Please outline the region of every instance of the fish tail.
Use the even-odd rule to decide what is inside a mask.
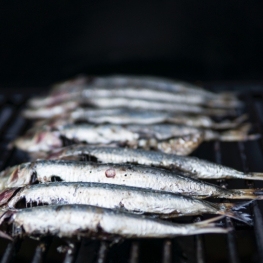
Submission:
[[[260,138],[260,134],[253,134],[249,135],[248,133],[251,127],[251,124],[249,123],[245,123],[238,128],[223,132],[218,135],[218,139],[222,141],[241,141],[254,140]]]
[[[251,199],[256,200],[254,199],[261,200],[263,199],[263,188],[258,188],[260,189],[234,189],[230,190],[226,193],[219,196],[217,196],[221,198],[238,199]]]
[[[234,128],[238,126],[242,123],[248,119],[248,115],[246,114],[244,114],[231,121],[227,120],[228,121],[223,121],[218,123],[214,123],[213,126],[213,128],[218,129],[227,129]]]
[[[252,173],[244,174],[242,177],[242,179],[253,180],[263,180],[263,173],[254,172]]]
[[[232,230],[231,228],[227,228],[217,227],[215,223],[214,222],[219,220],[225,217],[225,215],[219,215],[221,216],[214,217],[210,219],[198,222],[193,224],[195,227],[195,228],[192,232],[192,234],[198,234],[215,233],[227,233],[231,230]]]
[[[218,212],[218,214],[224,215],[232,218],[243,222],[249,225],[253,225],[252,220],[249,214],[245,213],[239,212],[239,210],[244,209],[255,200],[250,200],[250,201],[233,204],[234,203],[221,203],[220,205],[220,209]]]

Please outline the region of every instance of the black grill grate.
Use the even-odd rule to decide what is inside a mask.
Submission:
[[[164,263],[181,262],[195,262],[199,263],[210,262],[263,262],[263,222],[262,215],[263,207],[262,202],[257,201],[250,204],[248,210],[254,221],[254,226],[250,227],[231,219],[227,218],[221,221],[226,226],[233,227],[233,231],[225,235],[199,235],[191,237],[180,237],[172,239],[142,240],[127,240],[117,244],[113,244],[103,241],[84,239],[80,241],[74,240],[62,240],[55,237],[44,238],[40,240],[24,239],[17,238],[12,242],[0,239],[0,254],[2,263],[15,262],[30,262],[34,263],[45,262],[59,262],[70,263],[93,262],[104,263],[113,262],[128,263],[160,262]],[[261,134],[262,138],[256,141],[233,143],[226,143],[216,142],[203,144],[193,155],[227,165],[243,171],[262,171],[261,165],[263,161],[263,92],[255,91],[244,92],[242,97],[246,104],[246,111],[250,116],[250,120],[254,125],[255,131]],[[17,95],[0,97],[0,169],[28,160],[25,154],[15,149],[7,149],[8,143],[17,136],[22,134],[31,124],[19,115],[29,96]],[[263,187],[263,182],[240,181],[234,180],[229,181],[219,180],[218,184],[234,188]],[[200,217],[194,217],[193,221],[200,220]],[[61,252],[56,251],[58,247]]]

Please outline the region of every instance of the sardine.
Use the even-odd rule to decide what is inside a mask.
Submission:
[[[174,113],[187,113],[196,115],[199,114],[215,116],[236,116],[236,111],[229,109],[207,108],[197,105],[192,105],[180,103],[175,103],[155,101],[151,101],[139,99],[117,98],[100,98],[92,97],[87,99],[82,97],[78,99],[68,95],[68,99],[66,99],[60,103],[52,102],[52,98],[41,98],[40,101],[50,101],[51,106],[39,107],[36,108],[32,107],[27,108],[23,113],[24,117],[29,118],[51,118],[59,115],[58,109],[63,109],[64,106],[64,112],[70,112],[71,109],[68,107],[68,103],[72,102],[74,99],[74,103],[78,105],[79,108],[85,105],[89,107],[91,106],[103,109],[122,108],[121,107],[133,110],[140,109],[146,110],[163,111]]]
[[[104,123],[121,124],[148,124],[167,123],[182,124],[184,125],[202,128],[221,129],[226,129],[235,128],[247,119],[246,113],[233,120],[226,120],[219,122],[215,122],[210,116],[200,115],[195,116],[186,114],[163,112],[144,110],[132,110],[124,108],[104,109],[78,108],[68,112],[66,110],[58,116],[55,111],[54,114],[48,111],[28,110],[24,111],[24,116],[27,118],[43,118],[47,120],[41,120],[34,124],[34,126],[52,125],[54,129],[56,121],[61,125],[62,121],[64,124],[72,124],[76,122],[87,122],[100,124]],[[53,118],[57,116],[58,118]]]
[[[204,198],[211,197],[233,199],[262,199],[261,190],[250,189],[234,190],[225,189],[215,185],[195,179],[181,175],[175,172],[162,169],[136,165],[104,164],[99,164],[84,162],[70,161],[58,160],[60,161],[44,160],[30,163],[26,163],[6,169],[0,175],[0,189],[4,189],[23,186],[35,182],[49,182],[55,179],[56,180],[70,182],[83,182],[102,183],[129,186],[155,190],[176,193],[180,193],[199,198]]]
[[[93,110],[82,108],[69,112],[69,118],[75,121],[84,121],[101,124],[101,123],[124,124],[145,124],[168,123],[181,124],[189,126],[206,128],[219,129],[228,129],[237,127],[241,123],[247,119],[247,115],[243,115],[234,120],[230,121],[217,122],[213,121],[210,117],[202,115],[195,116],[183,114],[163,112],[152,111],[144,110],[129,110],[122,108],[102,110],[101,109]]]
[[[258,180],[263,180],[263,173],[244,173],[223,165],[214,163],[194,157],[180,156],[171,154],[167,154],[155,151],[147,151],[140,149],[133,149],[113,147],[92,147],[85,145],[74,145],[55,150],[49,153],[42,153],[40,157],[46,159],[60,159],[74,157],[77,159],[83,159],[83,155],[88,160],[95,160],[102,163],[126,163],[146,165],[159,167],[177,170],[194,178],[205,179],[235,179]]]
[[[38,236],[54,235],[60,237],[79,237],[83,236],[88,237],[109,238],[109,235],[113,235],[126,238],[160,238],[210,233],[227,233],[229,229],[217,227],[209,220],[192,224],[178,224],[155,219],[150,219],[146,217],[108,209],[84,205],[61,205],[57,206],[43,206],[12,211],[8,211],[2,215],[0,224],[7,218],[9,223],[13,223],[13,227],[12,236],[19,236],[23,235]],[[1,232],[0,236],[7,238],[7,234]]]
[[[60,137],[63,137],[76,142],[85,142],[89,144],[99,144],[118,143],[121,145],[133,148],[156,149],[163,152],[184,155],[190,154],[195,149],[204,141],[216,140],[227,141],[242,141],[252,139],[257,139],[259,135],[247,135],[250,128],[250,124],[245,124],[236,129],[220,132],[207,129],[203,129],[187,126],[172,124],[138,125],[124,125],[108,124],[96,125],[80,124],[78,125],[69,125],[63,126],[50,130],[45,128],[41,129],[33,129],[23,136],[18,138],[11,143],[10,146],[15,146],[23,150],[31,152],[36,151],[47,151],[64,146]]]
[[[64,92],[71,92],[75,88],[80,88],[86,85],[88,86],[90,84],[97,87],[104,87],[111,88],[118,87],[123,88],[133,86],[172,92],[185,94],[190,93],[198,94],[210,98],[216,98],[222,100],[230,100],[237,101],[237,98],[235,94],[230,92],[224,93],[215,93],[204,89],[200,87],[186,82],[164,78],[149,76],[128,76],[114,75],[112,76],[94,77],[91,79],[87,77],[86,78],[82,76],[75,79],[60,83],[54,86],[51,92],[52,94],[56,94]]]
[[[174,217],[207,214],[216,214],[228,216],[246,223],[250,224],[251,220],[247,214],[235,212],[239,209],[240,204],[222,203],[213,203],[177,194],[173,194],[145,189],[109,184],[87,183],[65,183],[61,182],[57,183],[49,183],[26,186],[17,192],[18,189],[13,189],[13,193],[8,189],[0,194],[0,205],[5,204],[5,209],[15,208],[17,203],[24,198],[26,205],[34,203],[47,205],[64,204],[80,204],[96,206],[113,209],[117,209],[129,212],[141,214],[150,214],[157,215],[162,218],[170,218]]]

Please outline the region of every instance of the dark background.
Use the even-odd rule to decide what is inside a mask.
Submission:
[[[193,81],[224,81],[228,80],[249,81],[262,80],[263,66],[262,54],[263,50],[263,1],[220,1],[212,0],[200,1],[188,0],[166,1],[74,1],[2,1],[0,11],[0,87],[23,86],[44,86],[80,73],[93,74],[124,73],[143,74],[150,74],[173,77]]]

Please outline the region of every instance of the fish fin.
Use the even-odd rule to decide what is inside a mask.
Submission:
[[[217,123],[215,123],[213,124],[213,128],[218,129],[227,129],[234,128],[238,126],[242,123],[248,119],[248,115],[246,114],[244,114],[231,121],[228,120]]]
[[[214,224],[211,224],[214,222],[220,220],[226,216],[222,214],[222,215],[207,219],[207,220],[200,221],[195,223],[197,225],[209,225],[214,226]]]
[[[194,224],[196,227],[196,228],[193,234],[197,234],[214,233],[229,233],[227,232],[234,230],[230,227],[226,228],[220,227],[216,224],[214,222],[219,220],[226,217],[224,216],[226,215],[221,215],[209,219],[194,223]]]
[[[3,238],[7,239],[11,241],[13,241],[13,238],[7,234],[2,231],[0,231],[0,237]]]
[[[0,193],[0,206],[2,206],[2,205],[7,203],[18,189],[20,188],[17,187],[13,187],[15,188],[10,188],[2,190]]]
[[[249,173],[244,175],[244,179],[253,180],[263,180],[263,173],[257,172],[251,172],[253,173]]]
[[[238,220],[247,224],[251,226],[253,225],[253,222],[249,214],[235,211],[229,210],[220,210],[218,213],[232,218]]]
[[[251,125],[252,124],[248,123],[243,124],[243,125],[236,129],[232,129],[224,132],[220,132],[218,140],[219,139],[222,141],[245,141],[250,139],[254,139],[255,135],[248,135],[248,133],[251,127]]]

